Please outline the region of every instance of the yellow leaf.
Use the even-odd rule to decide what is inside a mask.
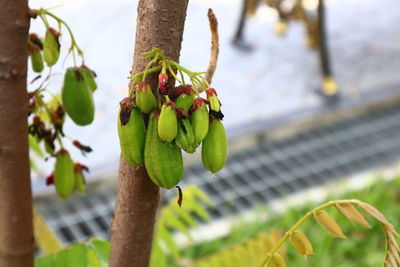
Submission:
[[[346,239],[347,238],[342,231],[340,227],[336,222],[336,221],[331,218],[326,212],[320,211],[315,213],[314,214],[314,219],[324,228],[330,233],[334,236],[340,238]]]
[[[286,264],[283,258],[280,254],[276,253],[274,254],[273,254],[270,261],[268,265],[268,267],[286,267]]]
[[[290,240],[292,244],[299,253],[303,255],[314,254],[313,248],[312,245],[308,239],[303,233],[299,232],[295,232],[290,236]]]
[[[335,205],[335,206],[340,213],[341,213],[351,221],[353,222],[355,221],[362,225],[366,227],[371,228],[370,224],[369,224],[361,213],[350,204],[348,203],[339,203]]]
[[[383,214],[379,212],[376,208],[371,205],[367,203],[361,203],[359,206],[365,211],[372,216],[382,223],[386,225],[391,225],[387,220]]]

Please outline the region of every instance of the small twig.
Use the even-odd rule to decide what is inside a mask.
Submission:
[[[218,23],[215,15],[211,8],[209,8],[208,13],[211,35],[211,49],[210,58],[207,70],[204,79],[209,83],[207,84],[211,84],[214,73],[216,69],[219,51],[219,42],[218,27]],[[200,93],[204,91],[204,87],[199,84],[200,85],[196,86],[198,93]]]
[[[210,59],[205,78],[209,84],[211,84],[214,73],[215,72],[218,58],[219,50],[219,42],[218,27],[218,23],[215,15],[211,8],[208,11],[208,17],[210,26],[211,36],[211,52]]]

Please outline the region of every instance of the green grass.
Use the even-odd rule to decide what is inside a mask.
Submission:
[[[334,238],[324,230],[312,219],[306,222],[299,230],[305,234],[310,240],[314,247],[315,255],[308,256],[307,261],[292,248],[288,241],[285,245],[288,249],[287,258],[288,266],[305,267],[305,266],[344,267],[354,266],[358,267],[379,266],[383,263],[385,248],[385,241],[383,233],[378,222],[371,217],[366,215],[367,219],[371,225],[373,229],[368,229],[362,226],[353,224],[342,215],[337,212],[335,208],[330,208],[325,210],[337,221],[348,238],[348,240]],[[217,252],[231,245],[245,240],[256,235],[257,233],[274,228],[281,230],[283,232],[287,230],[299,219],[306,213],[319,204],[308,204],[299,208],[290,208],[283,214],[276,216],[272,219],[266,222],[260,222],[260,220],[247,221],[243,222],[243,218],[234,227],[229,236],[211,241],[198,244],[186,248],[181,252],[184,256],[195,260]],[[400,229],[400,177],[397,178],[387,183],[378,180],[370,186],[360,191],[350,192],[341,195],[329,196],[324,202],[335,199],[358,199],[362,201],[370,203],[383,213],[394,225],[396,229]]]

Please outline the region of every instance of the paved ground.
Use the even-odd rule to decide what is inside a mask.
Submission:
[[[183,45],[181,63],[195,70],[202,70],[206,67],[209,55],[209,34],[206,14],[208,6],[213,8],[219,20],[221,40],[220,58],[214,80],[214,86],[219,91],[223,106],[228,133],[233,129],[252,122],[257,123],[293,112],[319,106],[320,101],[313,92],[319,83],[319,71],[316,53],[304,47],[303,27],[293,23],[284,39],[273,34],[275,14],[266,8],[260,8],[256,16],[250,19],[246,29],[246,39],[254,48],[252,52],[241,52],[229,44],[236,25],[240,4],[239,0],[195,0],[190,1]],[[136,1],[124,0],[111,2],[104,0],[71,1],[63,0],[64,6],[53,11],[69,22],[76,35],[77,40],[86,53],[86,63],[98,73],[99,90],[95,93],[96,109],[96,119],[94,124],[85,128],[67,125],[66,130],[71,137],[79,135],[82,141],[93,146],[94,152],[85,162],[89,163],[93,177],[117,169],[119,150],[116,132],[116,121],[119,100],[126,95],[126,85],[132,59],[134,28],[136,17]],[[358,98],[361,93],[392,87],[400,83],[400,28],[397,24],[400,16],[400,2],[396,0],[334,0],[328,1],[328,34],[334,69],[338,83],[346,98]],[[32,8],[55,5],[54,1],[47,0],[43,1],[35,0],[30,2]],[[33,189],[38,192],[43,190],[43,180],[36,180]],[[54,77],[55,88],[61,81],[60,75]],[[37,32],[39,23],[35,23],[32,28]]]

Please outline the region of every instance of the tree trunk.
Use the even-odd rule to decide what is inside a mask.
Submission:
[[[110,267],[128,267],[133,266],[137,267],[148,266],[149,262],[155,217],[159,201],[159,188],[150,179],[144,167],[132,167],[121,156],[120,161],[119,182],[117,191],[116,204],[111,230],[111,240]],[[169,58],[178,61],[180,53],[183,32],[188,0],[139,0],[137,22],[134,61],[131,74],[144,71],[147,61],[140,59],[141,54],[155,47],[162,49]],[[158,79],[156,75],[151,75],[147,81],[153,86],[157,85]]]
[[[33,266],[34,250],[34,244],[32,220],[32,203],[29,160],[27,116],[28,100],[26,85],[27,74],[27,55],[28,49],[27,42],[29,26],[28,5],[27,0],[16,0],[12,1],[0,0],[0,132],[0,267],[26,267]]]

